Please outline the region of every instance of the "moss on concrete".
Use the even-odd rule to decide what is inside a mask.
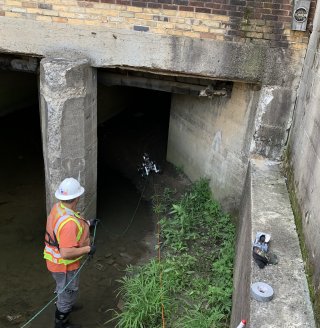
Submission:
[[[292,166],[290,162],[291,154],[290,147],[288,147],[286,152],[284,156],[284,166],[283,164],[284,173],[287,178],[287,187],[294,216],[295,220],[296,227],[299,239],[301,251],[303,259],[309,288],[310,296],[313,307],[315,319],[317,327],[320,327],[320,293],[316,291],[313,280],[314,267],[309,255],[304,236],[303,227],[303,222],[302,213],[299,201],[297,197],[296,192],[294,180],[294,171]]]

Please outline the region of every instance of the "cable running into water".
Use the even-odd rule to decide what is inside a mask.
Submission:
[[[137,211],[139,207],[141,201],[147,184],[148,178],[148,176],[145,182],[144,186],[139,199],[136,207],[133,214],[131,219],[128,225],[124,231],[123,230],[122,236],[124,236],[130,227],[133,222],[134,219]]]

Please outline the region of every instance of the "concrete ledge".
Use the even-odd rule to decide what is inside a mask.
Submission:
[[[290,328],[294,327],[315,328],[315,322],[301,253],[293,215],[284,178],[281,174],[278,163],[262,160],[251,160],[251,168],[247,176],[248,180],[243,194],[251,193],[251,199],[243,202],[242,206],[249,207],[250,211],[242,209],[242,214],[250,212],[247,218],[251,219],[251,224],[247,222],[245,215],[240,220],[239,249],[236,262],[238,268],[235,272],[235,288],[233,302],[232,328],[243,318],[249,320],[249,327],[275,328],[273,327]],[[253,260],[251,255],[251,248],[246,241],[249,235],[252,243],[257,231],[263,231],[271,234],[270,251],[274,252],[279,258],[279,263],[260,269]],[[250,285],[255,282],[264,282],[270,285],[274,291],[274,299],[269,302],[259,302],[250,298]],[[244,272],[250,277],[245,284],[245,291],[241,290],[241,282],[240,275],[244,276]],[[249,252],[251,258],[248,267],[242,265],[240,255],[247,257]],[[246,226],[247,236],[243,234]],[[247,248],[241,247],[241,243],[245,244]]]
[[[243,81],[255,83],[263,81],[267,84],[273,85],[286,83],[290,86],[300,66],[301,56],[290,49],[272,48],[251,44],[184,37],[169,36],[137,31],[91,26],[71,25],[60,23],[46,22],[15,18],[1,17],[0,22],[0,52],[24,54],[39,57],[51,57],[71,59],[80,58],[87,58],[93,67],[131,67],[176,74],[184,74],[236,81]],[[281,65],[273,65],[281,59]]]

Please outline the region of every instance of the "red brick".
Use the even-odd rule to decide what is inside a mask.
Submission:
[[[215,39],[216,37],[216,35],[212,33],[204,32],[200,32],[200,38],[206,38]]]
[[[123,5],[131,5],[131,1],[129,0],[116,0],[116,4]],[[105,0],[101,0],[101,2],[105,1]],[[109,0],[106,0],[107,1]]]
[[[272,14],[279,16],[289,16],[289,11],[283,10],[274,10],[273,9]]]
[[[179,6],[179,10],[182,11],[189,11],[194,12],[194,7],[183,6]]]
[[[248,0],[246,3],[246,7],[253,8],[261,8],[263,7],[263,3],[260,1],[256,2],[258,1],[250,1]]]
[[[91,3],[89,3],[85,1],[78,1],[78,5],[81,7],[85,7],[89,8],[93,7],[93,4]]]
[[[237,6],[233,5],[221,5],[221,8],[222,10],[235,11],[237,10]]]
[[[208,3],[212,3],[213,2],[214,3],[218,3],[222,5],[223,4],[228,4],[229,2],[229,0],[213,0],[209,1],[205,1]]]
[[[269,20],[277,21],[278,20],[278,16],[274,15],[262,14],[262,19]]]
[[[258,9],[257,10],[256,8],[255,13],[268,14],[272,14],[272,10],[267,8],[260,8]]]
[[[141,1],[132,1],[132,6],[141,7],[147,7],[147,2]]]
[[[158,8],[162,8],[162,5],[158,3],[148,2],[148,8],[152,8],[157,9]]]
[[[292,21],[292,17],[290,16],[276,16],[278,17],[278,21],[283,22],[290,22]]]
[[[175,5],[179,5],[188,6],[189,1],[187,0],[172,0],[172,4]],[[162,2],[159,0],[158,0],[158,2]]]
[[[196,12],[205,13],[211,13],[211,9],[209,8],[204,8],[196,7],[195,10]]]
[[[214,9],[221,9],[222,4],[221,6],[221,4],[210,3],[206,3],[205,6],[206,7]]]
[[[225,10],[220,10],[212,9],[212,14],[221,15],[227,15],[227,11]]]
[[[172,6],[172,0],[159,0],[156,2],[163,4],[171,4]]]
[[[175,5],[163,4],[163,9],[172,10],[178,10],[178,6]]]
[[[230,4],[235,5],[246,5],[246,0],[230,0]]]
[[[292,11],[290,10],[292,10],[292,6],[290,5],[284,4],[286,5],[281,5],[281,9],[286,10]]]
[[[37,8],[37,3],[33,2],[28,2],[24,1],[26,2],[22,2],[22,7],[31,8]]]
[[[278,9],[280,9],[281,5],[282,4],[276,3],[268,3],[264,2],[263,4],[263,8]]]
[[[189,6],[200,7],[205,7],[205,3],[200,1],[190,1],[189,4]]]
[[[252,17],[254,19],[262,19],[262,14],[260,13],[254,13],[251,17],[250,15],[250,19]]]

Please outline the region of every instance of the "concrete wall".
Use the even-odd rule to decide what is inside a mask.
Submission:
[[[250,144],[253,133],[255,116],[259,93],[258,91],[253,91],[249,85],[241,83],[235,83],[230,98],[220,98],[206,99],[188,96],[173,95],[172,100],[168,141],[167,159],[178,166],[182,166],[184,171],[193,181],[205,175],[210,178],[210,182],[215,198],[222,202],[227,209],[234,210],[238,208],[244,184],[250,153]]]
[[[309,255],[310,262],[313,268],[313,275],[314,291],[316,295],[316,307],[319,308],[320,290],[320,250],[319,246],[320,230],[319,218],[320,206],[319,198],[320,192],[320,149],[319,145],[320,131],[320,113],[319,109],[320,97],[320,33],[319,29],[320,25],[320,8],[318,4],[316,15],[305,62],[297,100],[295,110],[295,117],[293,127],[290,136],[288,151],[289,163],[293,172],[293,183],[297,198],[301,211],[301,220],[304,237]]]
[[[242,319],[250,320],[250,294],[251,272],[251,248],[252,242],[251,237],[252,233],[251,202],[252,197],[251,182],[251,167],[249,164],[246,176],[245,185],[243,191],[243,196],[241,200],[237,225],[236,254],[234,265],[233,282],[234,290],[233,288],[232,303],[233,305],[232,310],[231,323],[230,327],[232,328],[237,326]]]
[[[249,327],[278,328],[290,328],[294,327],[305,328],[316,328],[305,271],[293,214],[284,177],[281,172],[279,163],[263,159],[253,159],[248,172],[241,207],[240,225],[238,229],[236,267],[234,274],[233,314],[230,327],[235,327],[243,319],[247,319]],[[252,260],[252,243],[258,230],[271,235],[269,251],[277,255],[279,264],[269,265],[262,269]],[[250,297],[251,283],[264,282],[271,286],[273,290],[273,299],[268,302],[260,302]]]

